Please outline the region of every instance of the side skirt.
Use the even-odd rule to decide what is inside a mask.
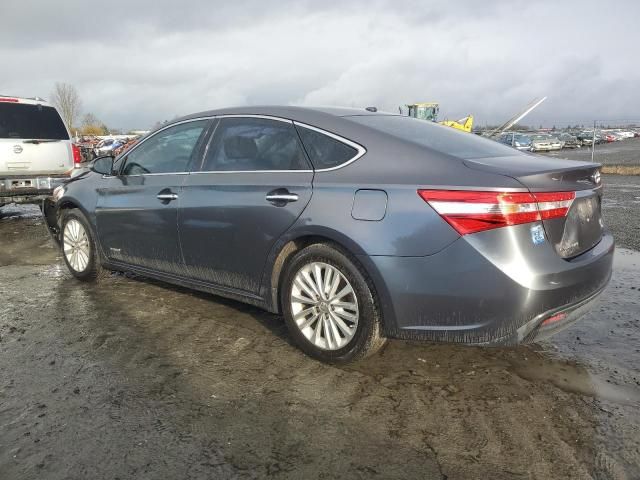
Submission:
[[[268,306],[262,297],[251,293],[226,287],[224,287],[179,276],[160,272],[140,267],[122,263],[110,261],[111,262],[105,262],[103,266],[108,269],[120,271],[126,271],[171,284],[227,298],[268,310]]]

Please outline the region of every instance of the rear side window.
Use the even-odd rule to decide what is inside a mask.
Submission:
[[[353,159],[359,153],[357,149],[329,136],[317,131],[297,125],[297,128],[303,143],[305,149],[316,170],[336,167],[345,163]]]
[[[258,118],[222,118],[217,128],[203,166],[203,171],[259,171],[288,170],[303,170],[309,168],[301,145],[293,125],[289,122]]]
[[[69,140],[69,136],[63,122],[55,108],[47,106],[18,103],[0,103],[0,138],[56,140]]]
[[[430,121],[395,115],[367,115],[346,117],[351,120],[395,137],[421,145],[435,151],[463,159],[470,159],[519,155],[517,151],[500,143],[466,132],[457,131],[450,127],[439,125]]]

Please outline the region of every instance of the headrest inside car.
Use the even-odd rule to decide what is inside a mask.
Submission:
[[[257,147],[254,139],[244,136],[232,136],[224,139],[224,152],[227,159],[255,159],[257,155]]]

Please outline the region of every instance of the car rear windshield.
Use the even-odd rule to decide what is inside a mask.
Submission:
[[[430,121],[415,119],[410,117],[386,115],[367,115],[365,116],[350,116],[349,119],[401,139],[421,145],[438,152],[464,159],[482,158],[519,155],[513,149],[497,142],[470,133],[458,131],[450,127],[439,125]]]
[[[63,140],[68,140],[69,136],[63,122],[56,110],[52,107],[37,105],[18,103],[0,103],[0,138]]]

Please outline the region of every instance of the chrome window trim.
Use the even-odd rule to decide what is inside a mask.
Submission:
[[[222,118],[256,118],[272,120],[280,121],[281,122],[293,124],[294,122],[293,120],[284,118],[283,117],[273,116],[261,114],[223,114],[221,115],[217,115],[211,118],[221,119]]]
[[[155,173],[131,175],[127,175],[127,177],[137,177],[167,175],[212,174],[264,173],[303,173],[326,172],[337,170],[347,166],[365,155],[367,151],[365,147],[344,137],[320,128],[301,122],[281,117],[261,114],[222,114],[195,118],[181,121],[163,127],[147,137],[127,152],[127,156],[142,145],[148,140],[168,128],[186,123],[203,120],[219,119],[226,118],[258,118],[278,121],[309,129],[325,135],[349,146],[357,150],[357,154],[347,161],[334,167],[319,169],[289,170],[252,170],[230,171],[203,171],[179,172]]]
[[[192,171],[191,174],[226,174],[249,173],[303,173],[326,172],[336,170],[344,167],[354,162],[366,154],[367,150],[361,145],[336,134],[314,126],[298,121],[275,116],[252,114],[226,114],[213,117],[217,119],[226,118],[259,118],[280,121],[312,130],[330,137],[357,150],[357,154],[347,161],[337,166],[323,169],[289,170],[253,170],[231,171]]]
[[[344,167],[354,162],[366,154],[367,152],[366,148],[359,144],[341,136],[317,127],[297,121],[293,121],[294,125],[309,129],[328,136],[357,150],[357,154],[347,161],[334,167],[319,169],[315,169],[315,172],[326,172],[336,170]]]
[[[189,174],[228,174],[251,173],[313,173],[314,169],[303,169],[299,170],[243,170],[239,171],[233,170],[225,171],[219,170],[213,171],[207,170],[193,171]],[[281,117],[257,114],[224,114],[220,115],[217,115],[211,118],[219,119],[228,118],[255,118],[279,121],[294,126],[294,121],[292,120]],[[205,159],[209,146],[208,144],[205,153]],[[209,144],[214,139],[212,134]],[[304,148],[301,141],[300,142],[302,147]],[[309,159],[306,160],[310,163]]]
[[[161,173],[149,173],[143,174],[125,175],[127,178],[136,177],[157,176],[168,175],[188,175],[191,173],[189,172],[163,172]],[[103,177],[106,178],[114,178],[112,177]]]
[[[206,174],[229,174],[252,173],[313,173],[315,170],[249,170],[233,171],[196,171],[190,172],[191,175]]]
[[[178,122],[172,123],[165,126],[154,132],[132,147],[131,149],[124,153],[124,157],[127,157],[133,152],[141,146],[147,141],[163,131],[169,128],[187,123],[204,120],[210,120],[217,117],[213,116],[206,116],[190,119],[185,120]],[[136,177],[147,176],[170,175],[174,175],[179,174],[186,175],[191,172],[164,172],[162,173],[153,173],[130,175],[119,175],[117,176]],[[116,160],[121,157],[114,157],[114,164]],[[126,160],[123,164],[126,164]]]

